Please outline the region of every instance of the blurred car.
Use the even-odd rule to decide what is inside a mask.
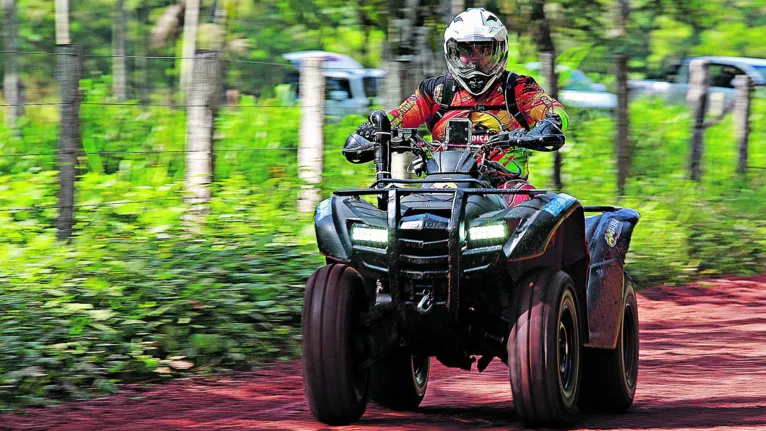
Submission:
[[[739,57],[704,56],[688,58],[682,62],[666,70],[665,75],[666,80],[629,80],[629,86],[631,90],[632,96],[649,95],[659,96],[665,99],[666,103],[675,104],[681,104],[686,103],[686,98],[689,88],[689,65],[693,59],[705,59],[710,62],[709,71],[709,97],[722,99],[724,103],[730,103],[735,96],[734,79],[737,75],[748,75],[756,86],[766,86],[766,59]]]
[[[615,94],[608,92],[605,85],[593,82],[581,69],[575,69],[565,65],[557,65],[556,71],[559,76],[559,89],[558,100],[566,107],[601,110],[614,110],[617,105],[617,99]],[[528,70],[535,72],[540,71],[540,62],[532,62],[525,65]]]
[[[348,56],[337,53],[322,51],[304,51],[285,54],[282,56],[291,62],[297,70],[289,73],[287,79],[295,90],[295,98],[300,99],[299,81],[302,62],[307,57],[321,55],[324,59],[323,74],[325,78],[325,113],[330,116],[342,117],[351,114],[368,114],[372,104],[381,104],[380,94],[383,87],[382,81],[385,75],[384,71],[379,69],[365,69],[359,62]]]

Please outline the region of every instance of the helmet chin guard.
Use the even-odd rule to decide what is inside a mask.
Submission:
[[[444,52],[448,68],[456,80],[466,91],[475,96],[481,95],[489,89],[504,72],[508,56],[507,31],[505,27],[495,15],[481,8],[471,8],[456,16],[445,32]]]

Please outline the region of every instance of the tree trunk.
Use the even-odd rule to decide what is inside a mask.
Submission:
[[[324,144],[323,139],[325,82],[322,70],[324,59],[320,56],[307,58],[302,61],[300,78],[301,112],[299,136],[298,161],[298,174],[303,183],[300,187],[298,205],[299,212],[308,213],[313,212],[321,197],[319,187],[322,181]]]
[[[79,47],[71,45],[62,45],[57,48],[57,77],[61,99],[58,165],[59,171],[59,194],[58,205],[59,213],[57,221],[57,240],[67,240],[71,237],[74,224],[75,185],[78,154],[82,151],[80,123],[80,101],[79,80],[81,76],[82,64],[81,52]]]
[[[531,19],[531,27],[533,30],[533,36],[539,52],[550,52],[555,54],[555,46],[551,35],[550,26],[545,13],[545,0],[534,0],[532,4]]]
[[[210,187],[213,177],[213,146],[214,124],[220,85],[220,64],[218,51],[198,51],[194,57],[195,64],[188,94],[186,142],[186,201],[194,205],[192,211],[198,213],[206,213],[211,194]]]
[[[116,11],[114,15],[113,30],[113,55],[112,60],[113,64],[112,89],[113,95],[118,101],[123,102],[127,100],[127,69],[126,46],[126,25],[125,0],[117,0]]]
[[[179,95],[184,100],[186,96],[187,87],[193,72],[193,59],[196,47],[196,39],[198,27],[200,0],[187,0],[185,9],[183,35],[183,40],[181,70],[179,84]]]
[[[531,21],[532,34],[540,54],[542,68],[547,69],[547,73],[543,72],[547,79],[546,88],[547,93],[553,98],[557,98],[557,75],[555,69],[556,50],[552,38],[549,24],[544,10],[545,0],[534,0],[532,4]],[[560,191],[562,187],[561,174],[561,167],[562,163],[560,151],[554,152],[553,175],[553,188]]]
[[[541,69],[545,82],[545,90],[552,98],[556,99],[558,96],[558,75],[556,72],[555,52],[542,52],[538,55],[540,56]],[[555,151],[553,155],[553,186],[557,191],[562,189],[561,170],[562,161],[560,151]]]
[[[615,25],[606,35],[611,38],[620,39],[628,35],[628,21],[630,13],[630,5],[629,0],[614,0],[612,7],[612,14],[614,18]]]
[[[630,164],[629,125],[629,109],[628,64],[628,56],[624,54],[617,54],[615,61],[616,79],[617,110],[616,114],[617,130],[617,178],[619,194],[624,196],[624,190]]]
[[[450,15],[449,20],[454,19],[455,16],[466,10],[466,0],[450,0]]]
[[[218,32],[212,38],[211,44],[214,49],[223,51],[226,45],[227,23],[227,13],[225,1],[220,0],[215,3],[215,6],[213,16],[213,22],[217,27]]]
[[[151,48],[151,40],[149,28],[149,8],[148,1],[144,0],[138,10],[138,17],[140,24],[141,31],[143,35],[143,46],[142,50],[144,55],[138,60],[141,80],[140,87],[140,99],[142,104],[148,104],[151,92],[152,84],[150,69],[151,66],[148,58]]]
[[[226,5],[224,0],[218,0],[215,4],[213,20],[213,23],[225,28],[227,20],[227,14]]]
[[[56,45],[67,45],[71,44],[69,30],[69,0],[55,0],[55,21]]]
[[[6,104],[5,121],[8,126],[15,127],[19,117],[23,115],[23,110],[20,79],[18,74],[17,57],[18,45],[17,36],[15,0],[3,0],[2,4],[5,17],[6,39],[6,46],[4,84]]]

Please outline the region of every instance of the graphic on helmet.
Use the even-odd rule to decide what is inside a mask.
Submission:
[[[444,51],[448,68],[460,85],[473,95],[479,95],[487,91],[490,87],[504,72],[508,56],[507,31],[505,27],[495,15],[482,8],[470,8],[456,17],[445,31],[444,40]]]

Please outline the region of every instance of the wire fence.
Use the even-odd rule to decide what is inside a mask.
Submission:
[[[209,149],[189,149],[183,144],[187,133],[187,111],[194,108],[209,108],[210,104],[176,101],[177,62],[184,60],[200,61],[197,57],[119,55],[81,54],[82,59],[106,59],[123,58],[144,62],[145,71],[133,69],[134,76],[128,82],[132,99],[119,101],[111,94],[110,81],[86,67],[81,78],[90,81],[81,85],[80,117],[82,146],[72,152],[59,147],[59,135],[67,124],[59,124],[58,111],[68,104],[61,99],[59,88],[40,88],[24,89],[25,100],[16,103],[0,102],[2,108],[23,107],[27,110],[17,130],[0,135],[0,174],[13,171],[21,160],[29,163],[20,165],[27,171],[36,170],[40,164],[35,159],[58,159],[43,165],[54,169],[69,157],[84,158],[104,157],[104,161],[80,160],[81,170],[98,169],[105,173],[114,173],[124,168],[118,165],[94,168],[97,164],[122,163],[127,157],[136,164],[139,156],[146,156],[145,164],[131,170],[172,164],[177,157],[180,164],[172,168],[174,172],[183,172],[182,157],[192,154],[208,154],[221,157],[225,164],[216,166],[216,174],[222,172],[224,178],[236,169],[246,171],[254,183],[271,178],[274,165],[285,167],[288,176],[296,174],[294,154],[301,150],[298,144],[299,112],[301,108],[327,108],[327,103],[301,106],[295,93],[281,96],[268,85],[271,81],[261,79],[266,87],[251,93],[244,90],[232,98],[225,90],[237,90],[236,80],[244,75],[261,78],[278,69],[282,77],[297,70],[294,63],[226,58],[218,58],[222,74],[217,95],[214,137],[215,144]],[[344,162],[339,155],[341,138],[356,128],[350,123],[327,123],[325,130],[332,140],[323,146],[325,151],[337,152],[338,158],[326,161],[324,179],[338,185],[350,178],[340,168]],[[54,209],[82,209],[162,202],[182,202],[185,198],[180,195],[171,199],[127,200],[78,204],[0,205],[0,212],[39,211]],[[758,171],[766,169],[766,157],[763,103],[753,106],[752,139],[749,169]],[[632,121],[639,128],[649,125],[656,131],[691,127],[690,116],[680,108],[671,119],[652,118],[650,123],[634,117]],[[598,112],[574,109],[576,118],[614,122],[611,110]],[[596,66],[601,70],[613,70],[613,59],[604,57],[577,60],[582,67]],[[658,157],[658,165],[666,171],[684,171],[682,157]],[[158,69],[165,73],[171,63],[173,71],[163,85],[143,86],[141,78],[156,75]],[[64,53],[38,51],[0,51],[4,54],[42,57],[51,61]],[[573,121],[570,128],[576,143],[584,141],[587,128]],[[645,130],[632,130],[631,140],[638,146],[646,145],[644,140],[652,135]],[[359,71],[354,68],[326,66],[322,67],[303,66],[302,71]],[[591,154],[611,157],[612,146],[608,144],[590,148]],[[614,127],[606,124],[608,137],[599,136],[599,142],[610,142]],[[564,157],[588,157],[574,149],[572,154],[564,153]],[[291,153],[289,161],[268,155]],[[47,107],[57,109],[48,115],[35,109]],[[370,169],[353,171],[369,179]],[[166,61],[166,66],[155,67],[150,64]],[[243,68],[232,75],[231,65]],[[171,158],[161,160],[147,159],[159,156]],[[239,164],[236,157],[245,157]],[[293,80],[292,92],[298,81]]]

